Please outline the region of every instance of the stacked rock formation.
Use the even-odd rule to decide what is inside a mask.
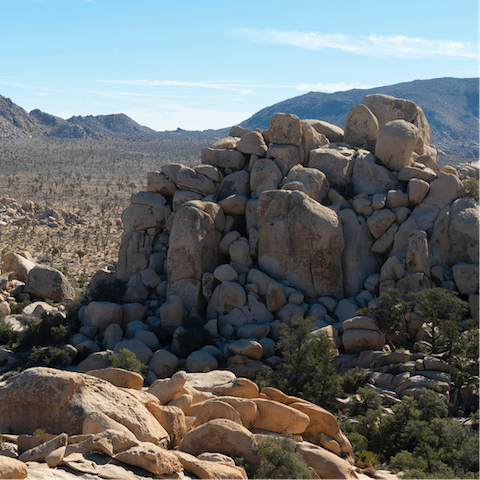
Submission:
[[[265,388],[260,393],[256,384],[247,379],[237,378],[229,371],[215,371],[205,374],[187,374],[180,370],[170,378],[156,381],[148,390],[142,389],[143,380],[140,375],[120,369],[102,369],[83,374],[39,367],[29,369],[0,382],[0,414],[3,443],[0,449],[0,478],[63,478],[61,468],[65,467],[102,478],[185,478],[185,473],[200,478],[247,478],[245,470],[235,465],[233,457],[243,457],[247,463],[259,467],[261,458],[251,450],[261,440],[272,434],[287,435],[295,440],[296,449],[316,478],[359,478],[355,471],[352,446],[341,430],[334,415],[320,407],[299,398],[289,396],[274,388]],[[35,436],[30,434],[39,429],[43,430]]]
[[[409,101],[378,94],[369,96],[349,111],[344,130],[319,120],[301,120],[294,115],[278,113],[272,117],[267,131],[248,131],[236,125],[227,136],[201,152],[201,164],[192,168],[176,163],[161,166],[161,171],[148,173],[147,190],[132,195],[131,204],[121,215],[125,228],[115,272],[98,271],[88,288],[93,291],[103,284],[124,283],[126,293],[115,302],[93,301],[78,312],[83,327],[70,341],[78,349],[92,354],[77,367],[81,372],[108,366],[110,352],[127,348],[149,367],[147,383],[169,376],[180,367],[192,372],[225,367],[242,377],[252,378],[265,364],[275,368],[282,363],[275,350],[280,324],[297,315],[315,318],[317,334],[326,333],[342,353],[358,356],[364,350],[381,351],[385,341],[373,322],[354,314],[387,288],[396,288],[403,294],[437,285],[458,292],[469,301],[472,317],[478,319],[479,204],[466,195],[461,179],[471,176],[478,178],[478,166],[436,167],[436,151],[430,144],[429,124],[421,108]],[[187,354],[183,344],[192,324],[209,333],[210,342]],[[413,315],[404,329],[413,342],[423,340],[424,330]]]

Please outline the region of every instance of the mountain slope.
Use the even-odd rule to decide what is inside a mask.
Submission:
[[[314,118],[326,121],[343,128],[346,116],[352,106],[359,103],[368,94],[381,93],[411,100],[422,108],[430,124],[432,135],[432,143],[450,155],[462,155],[468,157],[478,157],[479,125],[479,79],[439,78],[441,79],[421,80],[368,89],[357,89],[329,94],[317,92],[312,92],[286,100],[261,110],[240,124],[246,128],[267,128],[270,117],[276,112],[293,113],[303,119]]]
[[[113,134],[118,134],[137,135],[141,136],[148,135],[155,135],[157,132],[150,128],[140,125],[122,112],[121,114],[116,114],[92,116],[74,116],[68,119],[67,122],[88,127],[99,133],[110,135]]]

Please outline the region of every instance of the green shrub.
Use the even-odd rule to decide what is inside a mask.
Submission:
[[[381,406],[382,402],[380,395],[372,389],[367,387],[359,387],[357,396],[353,396],[348,404],[346,408],[347,413],[352,416],[362,415],[366,414],[368,410],[373,410],[377,409]]]
[[[283,368],[279,371],[266,368],[258,374],[255,380],[260,388],[271,386],[278,388],[289,395],[299,396],[320,405],[333,412],[337,412],[337,405],[335,398],[340,392],[340,378],[331,364],[330,339],[325,335],[314,336],[311,332],[314,323],[314,319],[305,319],[301,317],[293,317],[290,321],[283,323],[280,327],[281,340],[276,344],[283,361]]]
[[[470,177],[462,182],[464,187],[465,187],[466,195],[472,198],[477,201],[479,201],[479,182],[476,178]]]
[[[273,435],[261,440],[252,448],[252,452],[261,458],[260,466],[257,468],[244,462],[243,458],[235,459],[236,464],[245,468],[249,478],[258,479],[310,479],[312,472],[295,449],[295,441],[289,438]]]
[[[363,368],[355,367],[344,374],[340,376],[341,385],[343,392],[352,394],[357,393],[358,389],[366,383],[368,375],[368,370]]]
[[[21,314],[24,308],[33,302],[30,301],[28,300],[25,301],[20,303],[11,303],[10,306],[11,314]]]
[[[358,310],[356,315],[363,315],[369,317],[375,322],[380,332],[387,337],[391,335],[397,336],[405,333],[404,327],[405,321],[405,315],[409,310],[410,304],[403,299],[397,289],[389,288],[381,293],[377,299],[376,305]]]
[[[136,356],[133,352],[123,347],[118,353],[112,353],[109,358],[112,364],[112,367],[127,370],[141,374],[143,376],[145,376],[148,369],[148,365],[142,363]]]
[[[10,347],[14,345],[18,338],[18,333],[9,325],[5,322],[4,318],[0,318],[0,345],[6,345],[10,346]]]

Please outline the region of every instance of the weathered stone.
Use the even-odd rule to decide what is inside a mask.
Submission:
[[[258,264],[265,272],[278,280],[287,280],[294,286],[312,296],[329,295],[340,298],[343,294],[343,276],[341,268],[341,256],[344,246],[343,231],[337,215],[331,210],[312,200],[302,192],[294,191],[271,191],[263,193],[259,200],[258,211],[258,227],[259,231]]]
[[[216,193],[216,188],[214,182],[208,177],[197,172],[193,169],[188,167],[182,167],[177,173],[177,186],[181,189],[189,190],[198,193],[202,195],[210,195]]]
[[[82,318],[82,325],[88,325],[97,326],[101,332],[103,331],[112,324],[122,324],[122,306],[116,303],[108,302],[99,302],[95,301],[89,303],[85,309]]]
[[[412,272],[422,272],[429,276],[430,272],[427,236],[426,232],[422,230],[418,230],[411,233],[409,237],[409,241],[405,264],[406,269]]]
[[[479,287],[479,268],[478,264],[472,264],[458,263],[452,267],[453,278],[458,289],[461,294],[471,294],[478,293]]]
[[[417,105],[413,102],[408,100],[396,98],[389,95],[381,94],[371,94],[366,96],[365,96],[361,103],[369,108],[378,120],[380,128],[381,128],[390,121],[399,119],[404,120],[407,122],[414,122],[418,114]]]
[[[237,144],[236,149],[241,152],[247,154],[253,154],[259,156],[260,158],[264,157],[267,151],[267,146],[265,142],[262,134],[256,131],[252,131],[243,135]]]
[[[233,171],[241,170],[245,164],[245,159],[244,155],[240,152],[236,150],[217,149],[209,148],[202,148],[201,153],[201,158],[202,164],[210,164],[222,168],[229,169]]]
[[[452,174],[446,173],[439,171],[436,179],[430,183],[430,188],[428,194],[423,201],[426,203],[432,204],[441,209],[449,205],[457,198],[464,195],[464,189],[463,185],[458,177]]]
[[[283,145],[293,145],[299,147],[301,146],[302,135],[301,128],[301,123],[298,117],[292,114],[276,113],[271,117],[268,129],[271,143]]]
[[[413,124],[408,123],[404,120],[394,120],[386,124],[381,130],[376,143],[375,151],[375,155],[388,169],[399,171],[404,167],[412,164],[412,153],[418,139],[419,133],[418,129]]]
[[[381,350],[385,342],[385,337],[376,331],[364,329],[350,329],[343,333],[342,340],[346,353],[357,353],[363,350]]]
[[[208,352],[199,350],[191,353],[186,360],[186,368],[188,372],[203,372],[207,368],[213,370],[218,368],[218,361],[211,355]]]
[[[158,172],[147,172],[147,192],[158,193],[164,196],[173,196],[177,190],[175,183],[168,179],[165,174]]]
[[[229,350],[235,355],[244,355],[250,358],[257,359],[261,359],[263,354],[263,350],[261,344],[254,340],[246,339],[242,339],[228,344]]]
[[[344,131],[339,127],[330,123],[321,120],[313,119],[308,119],[306,120],[301,120],[306,124],[311,125],[317,132],[323,135],[331,142],[344,142]]]
[[[391,210],[387,209],[382,209],[376,211],[368,218],[367,223],[369,229],[373,237],[377,239],[381,237],[396,220],[396,216]]]
[[[104,380],[117,387],[128,388],[141,391],[143,386],[144,380],[142,376],[135,372],[129,371],[119,368],[108,368],[104,369],[89,370],[87,374]]]
[[[398,174],[397,179],[400,181],[405,181],[407,182],[412,179],[417,178],[425,181],[429,183],[433,181],[437,176],[435,172],[428,167],[422,168],[417,167],[413,166],[408,166],[401,169]]]
[[[26,464],[21,461],[14,458],[3,456],[0,465],[0,478],[7,479],[25,479],[29,477],[29,470]]]
[[[149,363],[149,369],[155,374],[157,378],[166,378],[171,376],[177,369],[179,365],[179,359],[172,353],[164,349],[160,349],[155,351]]]
[[[282,173],[275,163],[271,160],[267,159],[259,159],[255,164],[252,169],[250,176],[250,188],[252,192],[257,192],[259,188],[262,190],[263,186],[269,184],[269,182],[273,182],[275,189],[281,181],[283,177]]]
[[[166,303],[163,304],[160,308],[160,315],[162,328],[169,330],[173,332],[177,327],[182,326],[185,321],[187,317],[187,312],[180,297],[175,295],[171,295]]]
[[[349,183],[351,179],[354,165],[354,160],[355,150],[348,148],[343,144],[329,144],[329,145],[310,151],[310,158],[308,164],[308,168],[315,168],[323,172],[326,176],[331,186],[337,188]]]
[[[377,138],[380,130],[378,120],[368,107],[362,104],[358,104],[351,108],[345,120],[344,137],[344,142],[356,147],[360,147],[374,153]]]
[[[352,176],[352,184],[354,188],[355,194],[360,194],[364,193],[371,195],[383,191],[387,191],[399,188],[399,183],[389,170],[383,166],[376,163],[374,154],[360,154],[355,159]]]
[[[289,172],[282,187],[285,190],[299,190],[307,194],[311,198],[321,203],[327,193],[329,185],[325,174],[317,169],[311,168],[305,168],[300,165],[295,165]]]
[[[161,404],[166,404],[175,398],[177,398],[182,394],[186,380],[187,380],[187,375],[185,371],[182,370],[177,372],[169,378],[155,381],[149,388],[147,392],[156,396],[159,400]]]
[[[293,145],[277,145],[273,144],[269,146],[266,156],[267,158],[272,159],[280,170],[283,176],[287,175],[290,169],[296,165],[302,163],[300,153],[300,148]]]
[[[18,280],[22,282],[26,282],[27,276],[30,271],[36,266],[36,263],[28,259],[21,255],[11,252],[7,252],[3,257],[3,263],[2,267],[4,271],[13,273],[10,277],[10,279]]]
[[[33,297],[46,299],[50,299],[57,303],[67,299],[73,300],[75,297],[75,292],[65,276],[60,271],[46,265],[36,265],[28,272],[25,284],[23,288],[23,293],[27,293]]]

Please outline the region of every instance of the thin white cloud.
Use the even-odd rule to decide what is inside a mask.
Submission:
[[[141,79],[119,80],[109,80],[99,79],[98,82],[109,84],[118,84],[132,86],[153,86],[164,87],[171,86],[215,89],[231,91],[241,95],[257,93],[254,89],[260,89],[264,88],[273,89],[292,89],[302,91],[317,91],[332,92],[349,90],[355,88],[371,88],[376,85],[364,85],[357,83],[348,83],[344,82],[332,83],[323,83],[321,82],[313,84],[260,84],[244,83],[232,81],[209,81],[189,82],[169,80],[149,80]]]
[[[117,92],[107,91],[85,90],[74,89],[72,90],[80,92],[103,95],[122,96],[138,97],[159,98],[190,98],[190,95],[174,95],[152,94],[147,94],[135,92]]]
[[[402,57],[408,58],[460,57],[478,59],[477,47],[469,42],[459,42],[448,40],[431,40],[401,36],[379,36],[375,35],[365,36],[348,36],[340,33],[328,34],[317,32],[284,31],[276,30],[260,30],[249,28],[236,28],[229,31],[230,35],[258,43],[269,43],[296,46],[302,48],[314,50],[321,50],[327,48],[337,49],[350,53],[362,55]]]

